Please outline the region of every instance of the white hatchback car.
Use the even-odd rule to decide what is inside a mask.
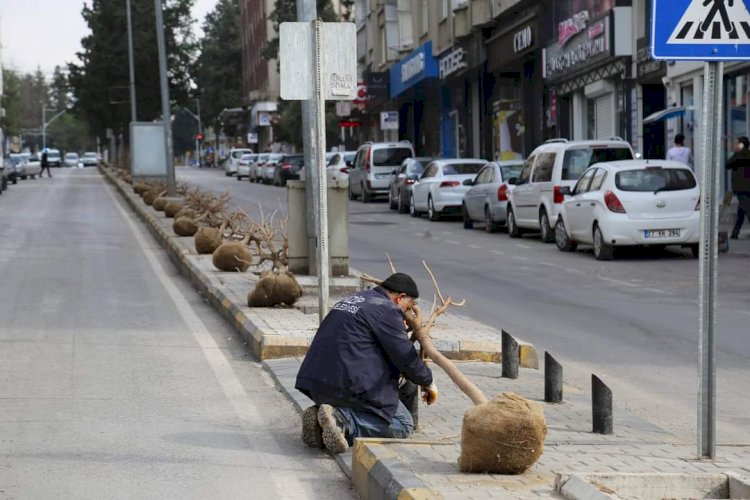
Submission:
[[[225,175],[228,176],[235,175],[240,161],[241,157],[246,154],[252,154],[254,150],[247,148],[233,148],[229,150],[229,154],[225,162],[224,161]]]
[[[488,162],[480,159],[441,159],[434,161],[427,165],[419,180],[411,186],[410,209],[410,214],[415,217],[419,217],[423,212],[427,212],[429,219],[435,221],[451,212],[459,214],[462,204],[464,195],[469,188],[463,181],[474,179],[483,166]]]
[[[555,241],[560,251],[574,251],[579,243],[593,245],[594,255],[598,260],[611,260],[615,246],[654,246],[677,245],[689,247],[697,258],[699,247],[700,191],[694,175],[690,168],[679,162],[662,160],[632,160],[597,163],[588,168],[563,204],[555,226]]]
[[[269,155],[268,160],[263,164],[261,183],[262,182],[265,184],[272,184],[274,179],[275,171],[276,167],[284,156],[284,154],[280,153],[273,153]]]
[[[243,154],[238,163],[236,174],[236,178],[238,181],[244,178],[249,178],[250,170],[251,166],[255,161],[259,155],[254,153],[252,154]]]
[[[585,170],[592,164],[604,161],[629,160],[635,158],[631,146],[626,142],[618,138],[606,140],[582,141],[569,141],[565,139],[552,139],[537,147],[528,158],[520,175],[515,181],[514,189],[509,193],[507,220],[509,235],[514,238],[520,237],[525,230],[541,232],[541,239],[545,242],[554,242],[553,226],[558,217],[558,211],[564,200],[561,189],[566,186],[572,189]],[[512,185],[514,180],[508,180]]]

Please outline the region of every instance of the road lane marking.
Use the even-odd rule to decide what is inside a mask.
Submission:
[[[525,261],[530,261],[531,259],[524,257],[516,255],[514,255],[513,258],[518,260]]]
[[[533,248],[531,246],[518,243],[517,243],[514,245],[520,248],[529,249]]]
[[[160,264],[155,252],[146,241],[139,228],[117,198],[110,186],[106,186],[106,190],[126,222],[154,273],[166,291],[205,357],[213,372],[218,383],[243,427],[248,439],[268,425],[263,419],[231,367],[230,362],[209,332],[206,326],[177,287],[166,273]],[[267,461],[268,472],[281,498],[306,498],[307,494],[300,481],[287,472],[274,473],[273,470],[282,471],[289,466],[282,464],[276,457],[284,456],[283,451],[273,440],[269,440],[271,450],[253,450],[259,457]],[[300,470],[305,470],[303,464],[298,464]],[[284,457],[293,462],[293,457]]]
[[[494,250],[490,250],[490,252],[494,254],[503,256],[506,255],[505,252],[496,250],[492,249]]]
[[[469,248],[476,249],[481,249],[482,247],[478,245],[470,244],[469,243]]]
[[[458,245],[462,244],[461,243],[455,240],[445,240],[445,243],[453,244]]]

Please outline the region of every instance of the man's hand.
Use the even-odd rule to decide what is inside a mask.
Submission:
[[[437,400],[438,396],[438,391],[435,383],[434,382],[429,386],[422,386],[422,399],[427,405],[431,405]]]

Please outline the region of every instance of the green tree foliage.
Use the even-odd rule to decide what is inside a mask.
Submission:
[[[275,0],[274,10],[269,17],[273,24],[274,32],[278,34],[280,24],[284,22],[293,22],[297,21],[297,15],[296,0]],[[337,15],[330,1],[331,0],[317,0],[317,13],[319,18],[326,22],[330,22],[337,21]],[[263,50],[262,56],[268,60],[275,59],[278,57],[279,43],[278,35],[269,41]]]
[[[127,133],[127,125],[130,120],[126,2],[118,0],[93,0],[85,4],[82,15],[91,33],[81,40],[83,50],[77,54],[81,62],[69,64],[70,74],[70,84],[76,103],[76,108],[87,121],[95,135],[103,136],[106,128],[110,128]],[[154,6],[153,0],[132,0],[134,58],[138,120],[145,121],[161,118],[161,104]],[[171,101],[181,104],[187,102],[190,85],[190,65],[194,58],[196,44],[191,32],[190,10],[194,0],[167,0],[163,10]]]
[[[223,109],[242,105],[242,49],[239,0],[218,0],[215,9],[207,14],[203,26],[204,37],[200,40],[200,52],[195,67],[195,78],[201,102],[201,117],[215,118]]]
[[[21,99],[21,80],[15,72],[7,69],[3,69],[3,92],[0,103],[5,110],[5,115],[0,118],[0,127],[2,127],[6,136],[11,136],[20,135],[22,128],[23,128],[21,118],[23,107],[23,103]]]

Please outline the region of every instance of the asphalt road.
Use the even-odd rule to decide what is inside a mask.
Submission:
[[[163,251],[95,169],[53,169],[53,178],[22,181],[0,196],[2,235],[0,239],[0,483],[0,499],[33,498],[195,498],[313,498],[342,499],[355,498],[349,482],[332,459],[301,444],[299,417],[220,317],[175,270]]]
[[[553,244],[545,245],[534,234],[514,241],[505,234],[486,234],[482,229],[464,230],[459,220],[431,222],[424,218],[416,219],[389,210],[386,201],[367,204],[358,201],[349,203],[350,265],[356,270],[384,277],[387,273],[386,250],[399,270],[413,274],[427,303],[431,302],[432,286],[420,263],[424,258],[436,274],[444,294],[468,301],[462,312],[488,324],[496,325],[536,345],[541,357],[546,349],[563,364],[566,381],[588,392],[591,372],[597,374],[613,389],[616,406],[628,409],[671,431],[687,443],[695,442],[697,408],[696,397],[698,365],[698,263],[687,250],[627,252],[611,262],[597,262],[585,247],[573,254],[562,254]],[[729,254],[721,256],[717,346],[718,443],[750,445],[750,401],[745,390],[750,379],[750,354],[749,257]],[[178,168],[178,179],[219,192],[229,190],[234,201],[252,215],[257,213],[258,202],[267,210],[285,210],[285,189],[226,178],[222,169]],[[542,386],[537,394],[529,397],[543,397]],[[498,392],[505,390],[499,380]]]

